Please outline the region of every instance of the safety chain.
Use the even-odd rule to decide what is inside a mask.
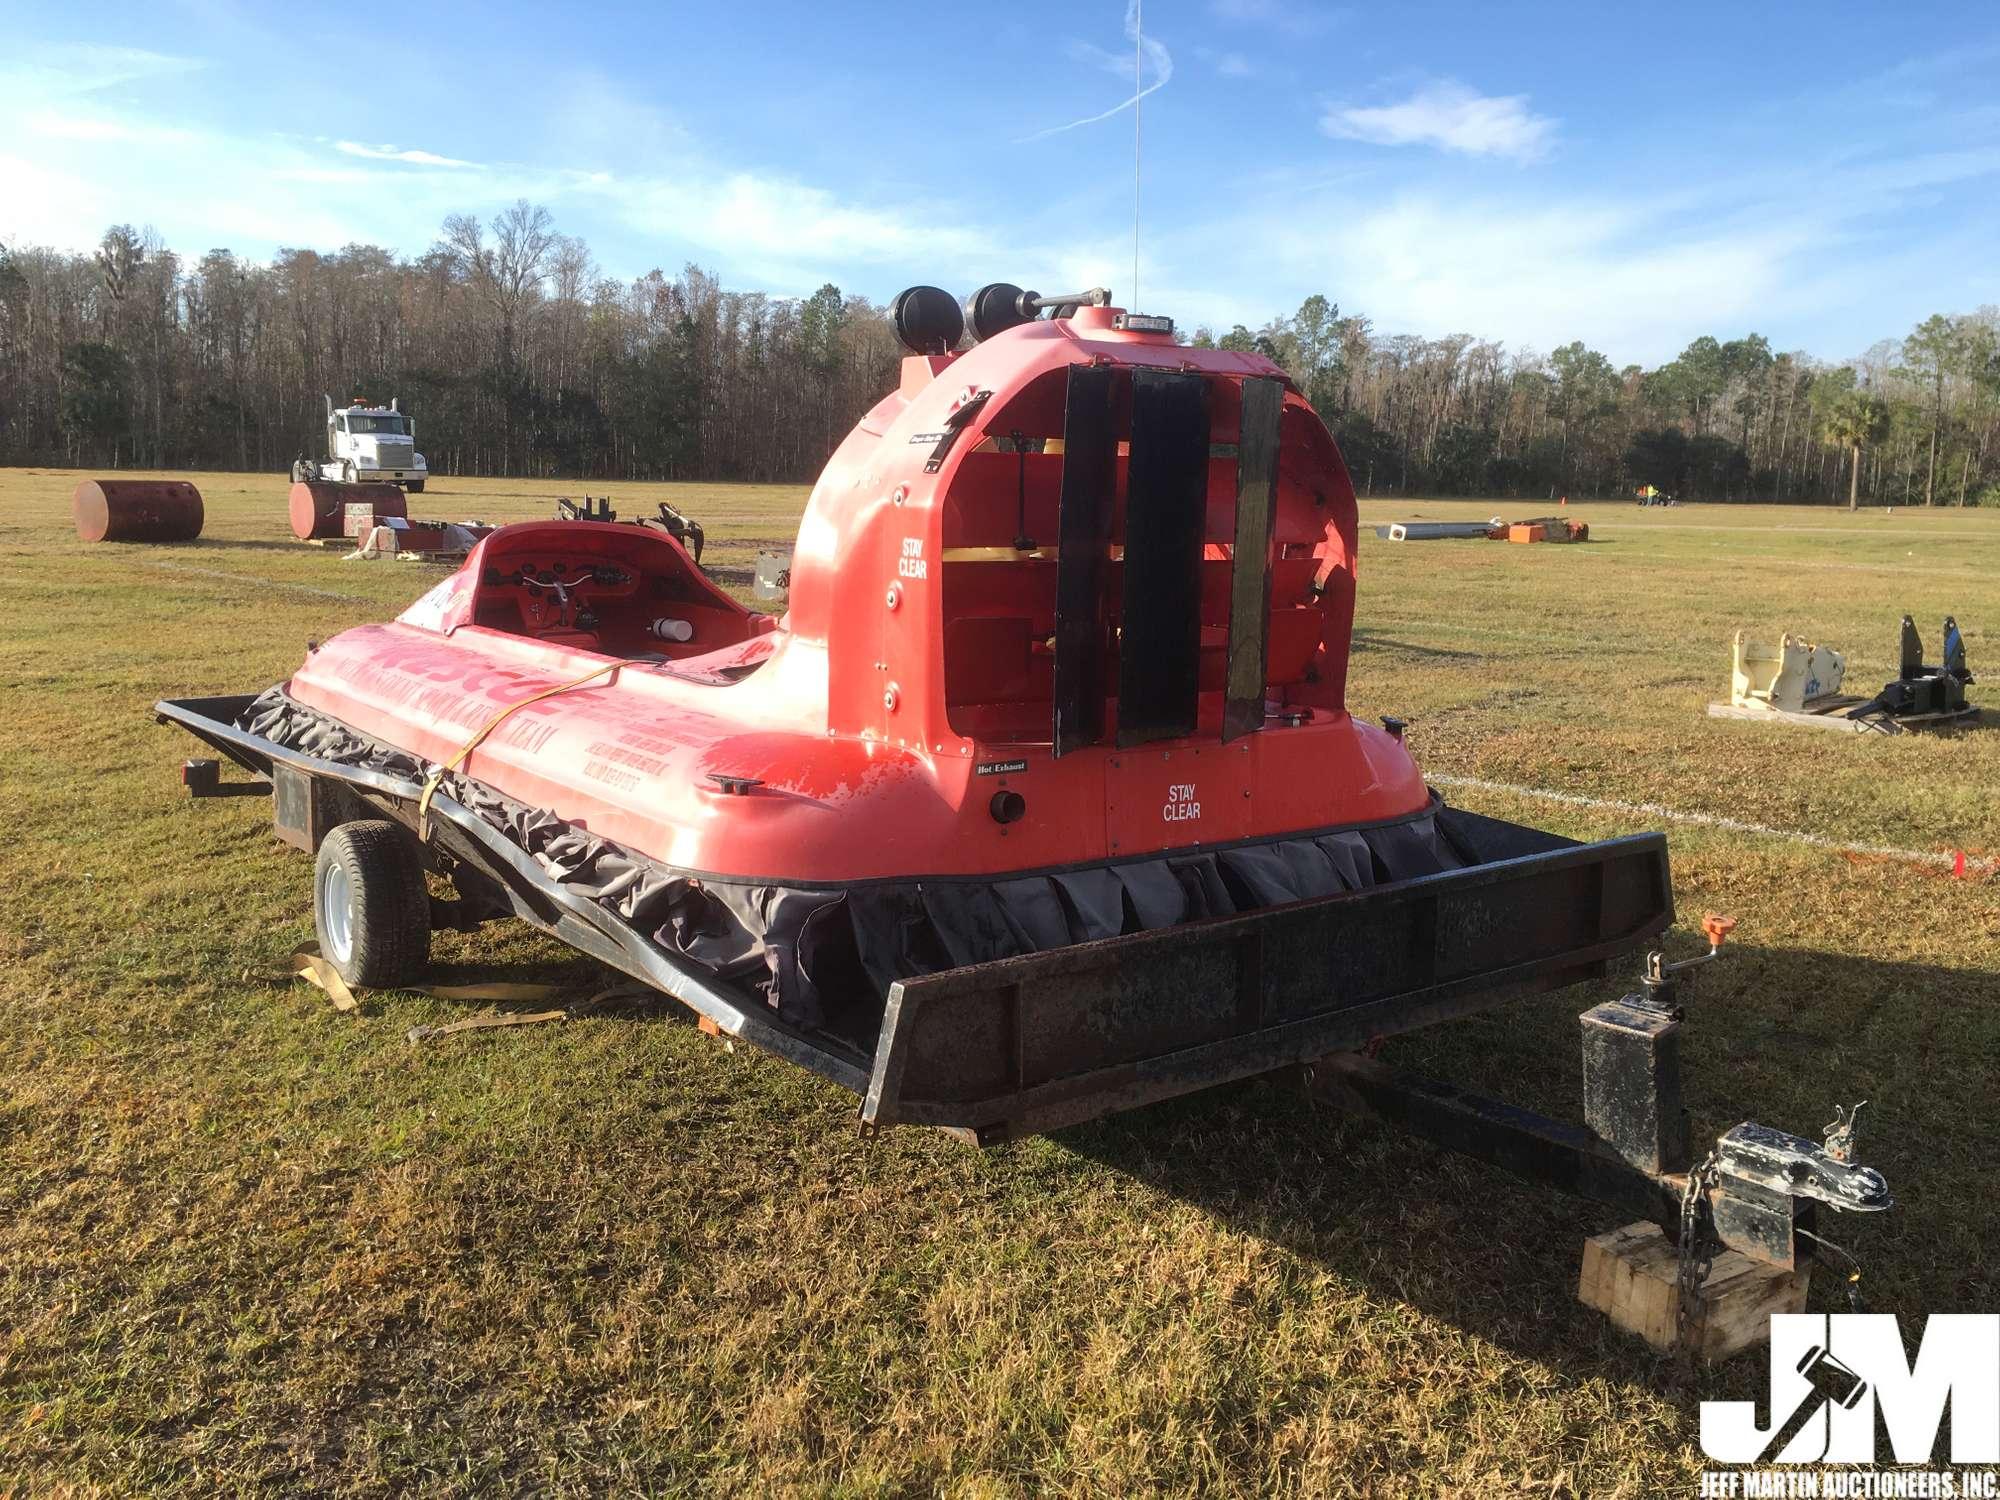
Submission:
[[[1692,1353],[1695,1310],[1702,1287],[1709,1276],[1718,1246],[1712,1231],[1709,1195],[1718,1176],[1721,1153],[1719,1147],[1711,1151],[1703,1162],[1689,1172],[1681,1201],[1677,1277],[1676,1342],[1683,1351]]]

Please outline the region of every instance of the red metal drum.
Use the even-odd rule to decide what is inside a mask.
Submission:
[[[353,484],[325,481],[293,482],[289,497],[290,524],[295,536],[303,540],[338,537],[344,534],[345,507],[354,504],[370,505],[377,517],[407,517],[407,503],[403,490],[394,484],[376,483]]]
[[[185,481],[105,479],[80,481],[73,492],[73,512],[77,535],[85,541],[183,542],[198,538],[204,524],[204,506],[197,487]]]

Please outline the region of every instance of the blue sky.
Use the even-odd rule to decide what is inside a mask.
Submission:
[[[1110,285],[1125,302],[1132,282],[1133,46],[1125,4],[889,5],[718,4],[254,5],[217,0],[53,6],[0,2],[0,242],[88,247],[116,220],[149,226],[182,253],[372,242],[421,253],[446,214],[540,201],[620,279],[697,260],[732,286],[803,295],[827,280],[882,301],[910,282]],[[1667,359],[1695,335],[1763,332],[1778,346],[1845,358],[1929,315],[2000,302],[2000,8],[1993,5],[1318,5],[1299,0],[1153,0],[1145,9],[1141,306],[1193,322],[1258,324],[1317,290],[1391,333],[1472,333],[1542,350],[1579,337],[1621,362]]]

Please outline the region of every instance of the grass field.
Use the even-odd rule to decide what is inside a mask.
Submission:
[[[414,566],[352,563],[289,540],[279,477],[200,476],[210,522],[196,545],[84,547],[69,527],[70,474],[0,470],[0,1494],[788,1492],[845,1494],[1691,1493],[1697,1401],[1763,1393],[1759,1358],[1691,1377],[1573,1303],[1580,1242],[1614,1217],[1255,1083],[982,1154],[912,1131],[859,1141],[850,1096],[746,1047],[730,1052],[666,1011],[406,1044],[405,1029],[455,1012],[424,997],[378,994],[354,1017],[281,974],[310,929],[307,862],[270,839],[266,802],[188,802],[175,770],[194,743],[149,718],[156,697],[257,690],[287,675],[309,640],[395,612],[437,576]],[[1707,720],[1738,625],[1800,629],[1848,651],[1854,684],[1890,676],[1900,615],[1964,623],[1973,667],[2000,681],[2000,514],[1581,506],[1597,537],[1588,547],[1364,543],[1353,708],[1402,715],[1430,772],[1727,818],[1859,844],[2000,855],[2000,728],[1945,739],[1844,736]],[[1703,1137],[1750,1116],[1806,1134],[1865,1097],[1862,1157],[1886,1170],[1902,1205],[1884,1220],[1834,1226],[1861,1258],[1878,1311],[1990,1311],[2000,1005],[2000,884],[1921,863],[1491,789],[1450,787],[1453,801],[1582,837],[1667,827],[1683,924],[1720,909],[1742,920],[1733,957],[1698,981],[1688,1036],[1689,1101]],[[1568,1116],[1577,1110],[1576,1012],[1613,988],[1552,996],[1391,1045],[1390,1058]],[[712,560],[735,569],[794,526],[802,489],[608,485],[627,514],[669,496],[707,526]],[[593,977],[569,952],[508,923],[436,945],[453,977]],[[562,485],[440,480],[419,511],[496,520],[546,515]],[[1363,519],[1486,515],[1494,503],[1368,503]]]

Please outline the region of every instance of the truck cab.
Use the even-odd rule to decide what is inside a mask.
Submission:
[[[423,491],[428,475],[425,457],[414,449],[414,420],[399,411],[396,398],[383,408],[357,398],[347,406],[335,407],[329,395],[326,400],[327,458],[316,466],[319,472],[311,477],[333,479],[348,483],[371,482],[397,483],[414,494]]]

